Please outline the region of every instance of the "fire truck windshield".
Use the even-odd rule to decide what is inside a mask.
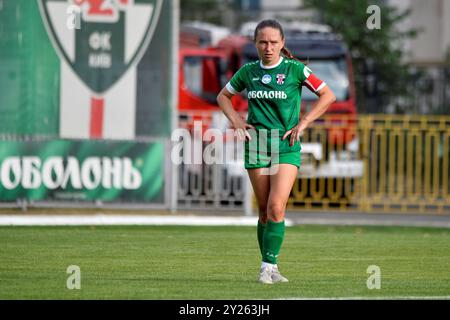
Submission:
[[[313,72],[316,76],[326,82],[335,95],[337,101],[344,101],[349,99],[349,80],[348,71],[345,59],[326,59],[320,60],[309,61],[308,66]],[[302,93],[302,100],[313,100],[317,99],[317,96],[307,88],[303,86]]]
[[[220,58],[215,56],[187,56],[184,60],[183,66],[184,86],[193,94],[211,103],[215,103],[217,95],[226,82],[225,75],[221,72],[222,68]]]

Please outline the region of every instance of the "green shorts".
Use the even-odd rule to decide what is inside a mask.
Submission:
[[[270,167],[271,165],[285,163],[294,165],[299,169],[301,162],[301,155],[300,151],[282,153],[274,154],[262,154],[255,152],[250,154],[246,151],[244,156],[245,164],[245,169],[262,168]]]

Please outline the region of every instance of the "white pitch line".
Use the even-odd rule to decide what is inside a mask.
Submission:
[[[55,226],[78,225],[181,225],[204,226],[256,226],[258,217],[229,217],[207,216],[157,216],[135,215],[0,215],[0,225],[7,226],[7,225],[14,226]],[[286,226],[292,226],[293,224],[291,220],[285,219]]]
[[[293,297],[279,298],[274,300],[450,300],[450,296],[379,296],[375,297],[364,296],[360,297]]]

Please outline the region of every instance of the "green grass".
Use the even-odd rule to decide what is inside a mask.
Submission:
[[[256,228],[244,227],[139,226],[103,226],[99,227],[0,227],[0,299],[257,299],[337,297],[364,297],[373,298],[450,296],[450,230],[433,228],[300,226],[287,228],[279,264],[281,271],[291,280],[288,284],[262,285],[257,282],[260,260],[256,237]],[[69,276],[65,271],[69,265],[78,265],[81,270],[81,290],[70,290],[66,288],[66,281]],[[366,272],[369,265],[378,265],[381,270],[381,290],[369,290],[365,284],[369,276]]]

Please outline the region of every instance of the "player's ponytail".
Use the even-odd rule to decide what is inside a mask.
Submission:
[[[301,60],[295,57],[290,50],[285,47],[284,46],[281,50],[281,54],[286,57],[290,59],[293,59],[298,61],[305,65],[308,65],[308,61]]]
[[[284,46],[281,50],[281,53],[286,57],[290,59],[293,59],[298,60],[291,52],[291,51]]]

